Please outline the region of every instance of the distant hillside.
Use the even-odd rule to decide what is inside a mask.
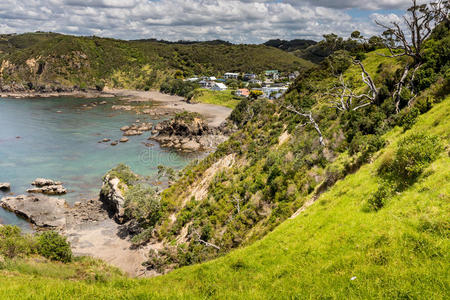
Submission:
[[[288,41],[286,40],[274,39],[268,41],[264,43],[264,45],[273,47],[286,51],[291,52],[297,50],[302,50],[307,48],[310,46],[315,45],[318,43],[316,41],[310,40],[296,39]]]
[[[261,45],[234,45],[218,41],[191,43],[170,43],[151,40],[127,41],[95,37],[80,37],[51,33],[38,33],[14,35],[0,35],[0,88],[7,90],[58,88],[71,88],[75,86],[80,88],[93,87],[101,88],[105,85],[112,87],[143,89],[157,88],[168,77],[186,77],[194,75],[218,75],[224,72],[261,72],[267,69],[277,69],[281,71],[291,71],[309,69],[313,64],[281,50]]]

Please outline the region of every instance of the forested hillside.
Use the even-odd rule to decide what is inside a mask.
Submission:
[[[59,34],[38,32],[16,35],[0,35],[0,87],[4,90],[40,90],[51,87],[62,89],[73,88],[101,88],[105,86],[120,88],[147,89],[157,88],[168,78],[181,78],[197,75],[218,75],[227,72],[262,72],[267,69],[276,69],[284,71],[304,70],[313,66],[313,64],[281,50],[261,45],[235,45],[223,43],[203,43],[183,44],[159,42],[150,40],[126,41],[95,37],[78,37]]]

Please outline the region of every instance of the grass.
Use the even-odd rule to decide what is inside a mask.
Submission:
[[[198,89],[193,93],[195,93],[192,100],[196,102],[219,105],[234,109],[240,101],[238,97],[233,96],[231,90],[223,91],[214,91],[206,89]]]
[[[150,299],[154,298],[209,299],[406,299],[446,299],[450,298],[449,279],[450,161],[448,145],[450,140],[450,96],[445,101],[437,105],[429,112],[419,117],[418,122],[405,134],[401,128],[396,128],[385,135],[389,145],[375,156],[374,162],[363,166],[360,170],[340,181],[327,192],[321,195],[317,202],[296,218],[286,221],[263,239],[247,247],[236,250],[223,257],[203,264],[182,268],[160,277],[140,280],[119,278],[103,281],[74,281],[32,275],[28,273],[3,271],[0,283],[0,299],[58,299],[65,298],[88,299]],[[417,182],[401,193],[394,194],[379,212],[365,212],[363,208],[366,201],[377,189],[379,182],[376,172],[384,153],[393,150],[400,139],[412,132],[424,132],[439,136],[448,147],[431,166],[426,169]]]

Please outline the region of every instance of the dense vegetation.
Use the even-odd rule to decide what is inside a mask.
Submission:
[[[159,88],[164,81],[196,75],[217,75],[227,72],[261,72],[267,69],[278,69],[282,71],[290,71],[312,67],[311,63],[278,49],[261,45],[235,45],[224,43],[164,43],[151,40],[127,41],[95,37],[78,37],[59,34],[38,32],[16,35],[0,35],[0,87],[11,87],[42,90],[47,87],[62,88],[93,88],[102,89],[105,85],[109,87],[143,89]]]

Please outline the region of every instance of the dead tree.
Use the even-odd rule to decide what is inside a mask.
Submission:
[[[240,198],[238,196],[234,195],[233,198],[235,202],[236,200],[236,206],[237,212],[239,215],[240,211]]]
[[[205,246],[214,248],[218,250],[220,250],[220,247],[218,246],[203,240],[202,238],[201,240],[201,236],[194,228],[192,233],[196,236],[195,242],[196,241],[205,245]]]
[[[408,15],[403,17],[403,24],[396,22],[385,24],[376,19],[375,23],[385,29],[384,36],[385,46],[389,49],[390,55],[379,54],[383,56],[394,58],[406,56],[412,58],[412,63],[408,63],[404,68],[400,81],[396,84],[393,96],[396,107],[396,114],[400,109],[401,92],[404,87],[408,87],[415,98],[413,82],[415,74],[423,63],[423,44],[430,36],[434,28],[440,23],[446,20],[448,21],[449,1],[445,0],[441,0],[432,3],[419,5],[416,0],[412,0],[412,5],[408,10]]]
[[[315,120],[313,116],[311,111],[306,112],[300,111],[296,109],[291,105],[287,106],[283,105],[282,107],[288,110],[289,111],[294,113],[307,119],[305,124],[300,124],[300,126],[304,126],[308,124],[312,124],[319,136],[319,141],[321,146],[325,146],[324,138],[323,137],[322,133],[318,124]]]
[[[341,111],[355,111],[359,109],[370,105],[376,102],[378,95],[378,90],[372,78],[365,68],[361,61],[355,60],[354,63],[360,66],[362,73],[361,72],[362,79],[369,89],[369,92],[364,94],[355,94],[353,90],[348,86],[342,74],[340,74],[339,79],[339,85],[332,88],[330,92],[324,94],[333,97],[329,102],[331,106]]]

